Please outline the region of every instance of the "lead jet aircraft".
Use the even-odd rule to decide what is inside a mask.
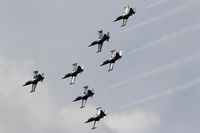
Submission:
[[[110,64],[109,69],[108,71],[112,71],[114,66],[114,63],[118,60],[122,58],[122,51],[118,52],[117,52],[114,50],[111,51],[112,55],[111,53],[111,58],[103,62],[100,66],[107,65],[105,64]]]
[[[84,94],[83,95],[78,97],[73,100],[73,102],[77,101],[82,100],[82,103],[80,108],[84,108],[87,100],[90,96],[92,98],[94,94],[94,89],[90,90],[90,88],[88,91],[88,86],[84,86],[85,90],[84,89]]]
[[[107,41],[108,42],[110,38],[109,31],[107,34],[103,34],[103,32],[102,30],[98,31],[99,35],[99,36],[98,40],[95,41],[91,43],[88,47],[94,46],[94,45],[98,44],[98,49],[97,53],[100,52],[101,52],[104,41]]]
[[[38,71],[34,71],[33,74],[34,72],[33,80],[28,81],[22,86],[26,86],[32,84],[32,90],[29,92],[31,93],[35,91],[37,84],[39,81],[43,82],[44,78],[44,73],[40,74],[38,74]]]
[[[123,8],[125,8],[125,11],[123,15],[116,18],[113,22],[119,21],[119,20],[123,19],[123,22],[121,26],[122,26],[122,27],[126,25],[128,18],[136,13],[135,9],[131,8],[128,6]]]
[[[82,66],[78,66],[77,63],[74,63],[73,66],[73,71],[65,75],[62,79],[69,78],[67,77],[72,77],[71,80],[70,86],[71,85],[75,83],[76,76],[78,75],[78,74],[83,72],[84,70],[83,64]]]
[[[96,116],[90,118],[84,123],[88,123],[94,121],[94,123],[92,129],[95,129],[97,127],[97,123],[100,119],[105,118],[107,114],[107,110],[103,110],[105,111],[101,110],[101,107],[99,107],[98,109],[97,107],[97,112]]]

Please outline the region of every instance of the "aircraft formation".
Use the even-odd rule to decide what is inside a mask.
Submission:
[[[77,97],[72,101],[74,102],[81,101],[81,105],[80,108],[84,108],[89,97],[93,97],[95,93],[93,87],[92,89],[88,89],[88,86],[83,86],[84,90],[83,95]],[[109,67],[108,72],[113,70],[114,65],[116,61],[121,59],[122,57],[122,51],[117,52],[116,50],[111,50],[111,57],[103,62],[100,66],[103,66],[109,64]],[[67,73],[62,79],[65,79],[71,77],[71,81],[69,85],[70,85],[74,84],[77,76],[83,72],[84,72],[84,66],[82,65],[78,65],[78,63],[74,63],[72,72]],[[93,45],[98,45],[98,48],[97,53],[101,52],[102,50],[103,45],[105,41],[109,42],[110,36],[109,32],[106,33],[108,34],[103,34],[103,30],[99,30],[101,31],[98,31],[99,36],[97,40],[91,43],[88,47],[95,46]],[[100,119],[104,118],[107,116],[107,112],[106,108],[105,110],[101,109],[101,107],[99,107],[98,106],[96,115],[88,119],[85,123],[86,123],[94,122],[92,129],[95,129],[97,126],[98,121],[100,121]],[[44,73],[39,74],[37,69],[35,72],[34,70],[33,80],[28,81],[22,86],[32,85],[32,89],[31,89],[30,93],[35,92],[36,87],[38,82],[43,82],[44,78]],[[135,9],[128,6],[127,7],[123,7],[125,8],[125,12],[120,16],[116,18],[113,22],[120,21],[118,20],[123,20],[121,27],[125,26],[127,23],[128,18],[136,13]]]

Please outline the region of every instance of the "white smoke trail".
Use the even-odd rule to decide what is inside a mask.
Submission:
[[[187,82],[183,84],[167,90],[167,91],[153,95],[144,99],[138,101],[131,105],[124,107],[120,108],[119,111],[122,111],[130,109],[135,107],[138,106],[154,101],[155,101],[161,98],[172,95],[178,92],[190,89],[191,88],[200,83],[200,78],[199,78],[197,79],[196,79],[192,81]]]
[[[159,1],[148,6],[145,8],[147,9],[154,8],[152,7],[158,6],[165,3],[169,1],[170,0],[161,0],[163,1]]]
[[[134,54],[148,48],[161,44],[161,43],[172,39],[176,39],[177,37],[182,36],[187,33],[190,32],[200,29],[200,22],[195,25],[189,26],[178,32],[174,32],[162,37],[159,39],[149,43],[141,47],[131,51],[129,54]]]
[[[190,2],[186,4],[176,8],[168,12],[166,12],[160,15],[155,17],[143,22],[136,25],[131,28],[124,31],[122,32],[124,33],[128,32],[132,30],[134,30],[138,28],[140,28],[147,25],[155,22],[167,17],[169,17],[176,14],[180,12],[182,12],[193,7],[198,5],[200,2],[199,0],[191,2]]]
[[[149,77],[153,75],[167,70],[174,69],[178,67],[183,66],[187,64],[191,63],[200,59],[200,54],[196,55],[189,56],[181,60],[177,61],[174,62],[174,63],[166,65],[162,67],[156,69],[149,72],[144,73],[135,77],[131,79],[120,83],[115,85],[108,88],[106,89],[108,90],[115,89],[113,88],[118,88],[122,86],[127,85],[127,84],[135,82],[135,81],[143,79]]]

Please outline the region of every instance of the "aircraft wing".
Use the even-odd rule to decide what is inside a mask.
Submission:
[[[90,47],[99,43],[96,41],[92,42],[88,47]]]
[[[122,27],[126,25],[128,19],[123,19]]]
[[[82,99],[82,96],[79,96],[72,101],[74,102],[78,101]]]
[[[95,121],[94,122],[92,129],[98,128],[97,127],[97,123],[99,122]]]
[[[27,81],[23,86],[29,85],[33,83],[32,82],[31,80],[29,81]]]
[[[109,70],[107,71],[112,71],[114,66],[114,63],[110,63]]]
[[[100,66],[106,65],[107,64],[111,62],[108,60],[107,60],[103,62]]]
[[[70,85],[75,83],[76,76],[72,76]]]
[[[102,39],[103,37],[103,31],[101,30],[97,32],[99,33],[99,35],[98,39]]]
[[[121,16],[117,17],[114,21],[115,22],[120,20],[123,19],[123,16]]]
[[[101,109],[101,107],[97,107],[99,108],[95,108],[97,109],[97,113],[96,114],[97,116],[100,115]]]
[[[32,90],[30,91],[31,93],[35,91],[37,84],[32,84]]]
[[[97,53],[100,52],[101,52],[103,44],[98,44],[98,49]]]
[[[82,100],[82,103],[80,108],[84,108],[87,100]]]
[[[69,73],[65,75],[62,79],[63,79],[67,78],[71,76],[71,73]]]

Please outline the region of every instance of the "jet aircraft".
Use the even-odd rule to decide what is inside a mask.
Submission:
[[[71,85],[75,83],[76,76],[78,75],[78,74],[83,72],[84,70],[83,64],[82,66],[78,66],[77,63],[74,63],[73,66],[73,71],[65,75],[62,79],[69,78],[67,77],[72,77],[71,80],[70,86]]]
[[[84,108],[87,100],[90,96],[92,98],[94,94],[94,89],[90,90],[90,88],[88,91],[88,86],[84,86],[85,90],[84,89],[84,94],[81,96],[79,96],[73,100],[73,102],[77,101],[82,100],[82,103],[80,108]]]
[[[95,41],[91,43],[88,47],[94,46],[94,45],[98,44],[98,49],[97,53],[100,52],[101,52],[104,41],[107,41],[108,42],[110,38],[109,31],[107,34],[103,34],[103,32],[102,30],[98,31],[99,35],[99,36],[98,40]]]
[[[40,74],[38,74],[38,71],[34,71],[33,74],[34,72],[33,80],[28,81],[22,86],[26,86],[32,84],[32,90],[29,92],[31,93],[35,91],[37,84],[39,81],[43,82],[44,78],[44,73]]]
[[[103,111],[100,106],[98,109],[97,107],[97,112],[96,116],[90,118],[84,123],[88,123],[94,121],[94,123],[92,129],[95,129],[97,127],[97,123],[100,119],[105,118],[107,114],[107,110],[105,110]]]
[[[118,60],[122,58],[122,51],[118,52],[115,52],[115,50],[112,50],[111,53],[112,53],[111,58],[103,62],[100,66],[107,65],[105,64],[110,64],[109,69],[108,71],[112,71],[114,66],[114,63]]]
[[[123,8],[125,8],[125,10],[124,14],[116,18],[113,22],[119,21],[119,20],[123,19],[123,22],[121,26],[122,26],[122,27],[126,25],[128,18],[136,13],[135,9],[131,8],[128,6]]]

